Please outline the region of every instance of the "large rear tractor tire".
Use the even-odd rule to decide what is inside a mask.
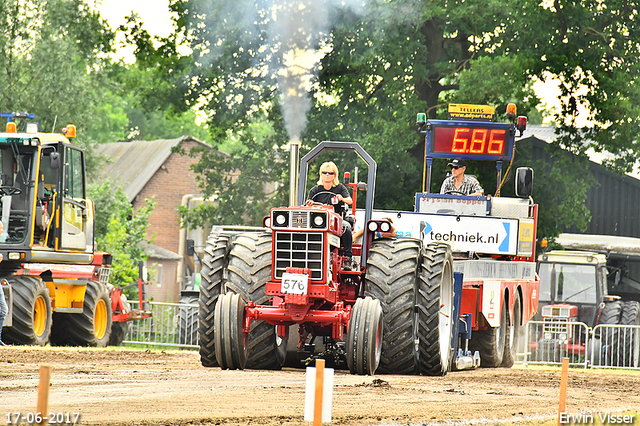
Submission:
[[[507,337],[507,307],[505,302],[502,307],[501,313],[500,324],[498,327],[490,327],[485,330],[481,330],[473,332],[469,344],[469,348],[471,352],[479,351],[481,362],[481,367],[494,368],[501,366],[504,356]]]
[[[8,280],[12,288],[13,300],[13,325],[4,329],[1,337],[8,343],[23,345],[36,345],[43,346],[49,341],[52,327],[52,305],[47,287],[42,280],[32,277],[12,277]]]
[[[597,365],[618,366],[618,360],[622,358],[621,353],[619,357],[618,342],[619,333],[617,328],[602,328],[600,334],[595,338],[599,338],[601,342],[601,349],[600,353],[596,355],[594,362]],[[601,312],[599,317],[598,324],[610,324],[615,325],[620,323],[623,309],[623,302],[617,300],[612,302],[606,302],[604,307]]]
[[[513,313],[513,324],[511,325],[507,321],[507,330],[505,334],[505,341],[504,352],[501,366],[509,368],[513,366],[516,360],[518,351],[520,350],[524,337],[525,328],[521,325],[522,319],[522,309],[520,293],[516,289]]]
[[[226,290],[241,295],[244,301],[251,301],[258,305],[266,305],[270,299],[266,294],[266,284],[271,278],[272,248],[272,233],[246,233],[237,235],[233,243],[229,255],[228,270],[228,278],[226,282]],[[286,359],[287,340],[278,337],[275,326],[263,321],[252,321],[250,330],[246,338],[248,353],[246,368],[251,369],[281,369]]]
[[[388,374],[414,374],[418,373],[415,350],[415,342],[417,338],[415,315],[415,296],[421,250],[421,243],[418,239],[378,239],[373,241],[368,254],[365,279],[365,295],[380,301],[383,313],[382,351],[378,372]]]
[[[216,330],[215,338],[216,342],[216,356],[219,366],[223,369],[244,369],[247,362],[247,353],[246,336],[243,330],[244,320],[245,304],[240,295],[233,293],[226,293],[219,297],[215,310],[214,323]]]
[[[83,312],[75,314],[59,313],[54,313],[51,341],[52,345],[107,347],[109,341],[112,327],[112,314],[110,297],[105,285],[95,281],[88,281],[85,293]]]
[[[126,321],[124,322],[112,322],[111,330],[111,334],[109,340],[109,346],[121,346],[131,326],[131,321]],[[123,294],[120,295],[121,299],[123,303],[124,309],[122,313],[126,313],[131,311],[131,305],[128,301],[127,297]]]
[[[624,346],[623,366],[628,367],[640,367],[640,329],[622,329],[620,339],[621,342]],[[640,326],[640,302],[636,301],[628,301],[624,303],[620,324],[623,325]]]
[[[430,245],[424,250],[421,240],[403,238],[401,239],[381,239],[374,241],[370,248],[365,279],[365,295],[379,300],[383,311],[383,328],[382,351],[378,372],[392,374],[415,374],[420,373],[434,375],[445,375],[451,362],[451,352],[450,347],[455,325],[451,320],[453,309],[453,283],[452,258],[449,246],[442,244]],[[448,315],[448,320],[441,320]]]
[[[453,336],[457,334],[458,319],[454,317],[453,299],[454,295],[453,280],[453,259],[450,247],[446,244],[440,243],[426,245],[420,272],[417,299],[419,352],[418,357],[418,366],[421,374],[432,376],[443,376],[451,369],[454,354],[451,345]]]
[[[199,295],[195,292],[192,294],[186,293],[181,296],[178,318],[178,324],[177,328],[178,338],[178,343],[185,345],[198,345],[199,307],[184,306],[187,305],[198,305],[199,301]]]
[[[347,365],[352,374],[367,375],[373,375],[377,369],[380,359],[382,347],[381,342],[383,332],[382,309],[378,300],[374,300],[370,297],[364,297],[356,300],[352,310],[349,325],[349,332],[346,338]]]
[[[206,244],[201,272],[201,281],[199,293],[199,304],[198,317],[199,321],[198,336],[199,351],[202,365],[206,367],[214,367],[218,365],[216,360],[214,316],[215,308],[218,298],[222,291],[224,273],[227,265],[230,236],[221,234],[211,234],[208,239]]]

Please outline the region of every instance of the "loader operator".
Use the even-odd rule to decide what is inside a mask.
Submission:
[[[353,201],[346,186],[340,183],[338,179],[338,167],[332,162],[326,162],[321,165],[318,184],[310,190],[307,198],[306,205],[310,206],[316,203],[334,206],[334,211],[344,217],[343,212],[343,204],[352,205]],[[349,258],[345,265],[349,268],[352,268],[352,224],[347,220],[342,220],[343,232],[341,236],[340,243],[343,255]]]
[[[454,194],[475,196],[479,196],[483,195],[484,191],[477,179],[472,176],[465,176],[466,164],[465,160],[460,158],[456,158],[447,165],[451,168],[451,176],[446,178],[445,179],[441,187],[440,194]]]

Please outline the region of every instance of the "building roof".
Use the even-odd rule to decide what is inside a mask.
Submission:
[[[170,156],[174,147],[185,141],[191,141],[210,148],[206,143],[190,136],[183,136],[176,139],[164,139],[152,141],[137,141],[97,144],[95,150],[97,154],[108,158],[110,160],[104,165],[103,175],[117,185],[121,185],[131,203]]]
[[[523,136],[524,138],[529,137],[534,137],[540,140],[544,141],[548,143],[553,142],[558,136],[555,126],[533,125],[527,125],[526,129]]]
[[[150,243],[143,242],[138,245],[143,248],[149,259],[162,260],[173,260],[180,261],[184,258],[180,255],[171,251]]]

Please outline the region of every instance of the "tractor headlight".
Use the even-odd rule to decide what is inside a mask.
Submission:
[[[273,215],[273,226],[284,227],[288,225],[289,223],[289,213],[285,211],[281,211],[279,212],[274,212]]]
[[[368,223],[368,230],[371,232],[376,232],[378,229],[378,223],[373,221],[372,221]]]
[[[391,227],[390,223],[386,222],[382,222],[380,225],[380,231],[383,232],[389,232],[391,228]]]
[[[567,334],[565,333],[560,333],[559,338],[562,341],[566,341],[567,339]]]
[[[545,332],[544,335],[544,339],[549,340],[551,340],[552,336],[552,333],[550,332]]]
[[[311,218],[312,228],[325,228],[326,226],[327,221],[327,217],[326,213],[312,212],[311,214]]]

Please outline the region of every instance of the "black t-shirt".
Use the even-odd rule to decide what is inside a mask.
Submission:
[[[336,186],[334,186],[328,190],[322,185],[315,185],[310,191],[307,199],[311,200],[315,202],[327,205],[333,205],[335,213],[342,214],[342,206],[343,202],[340,202],[335,195],[340,194],[345,199],[350,197],[347,187],[341,183]]]

